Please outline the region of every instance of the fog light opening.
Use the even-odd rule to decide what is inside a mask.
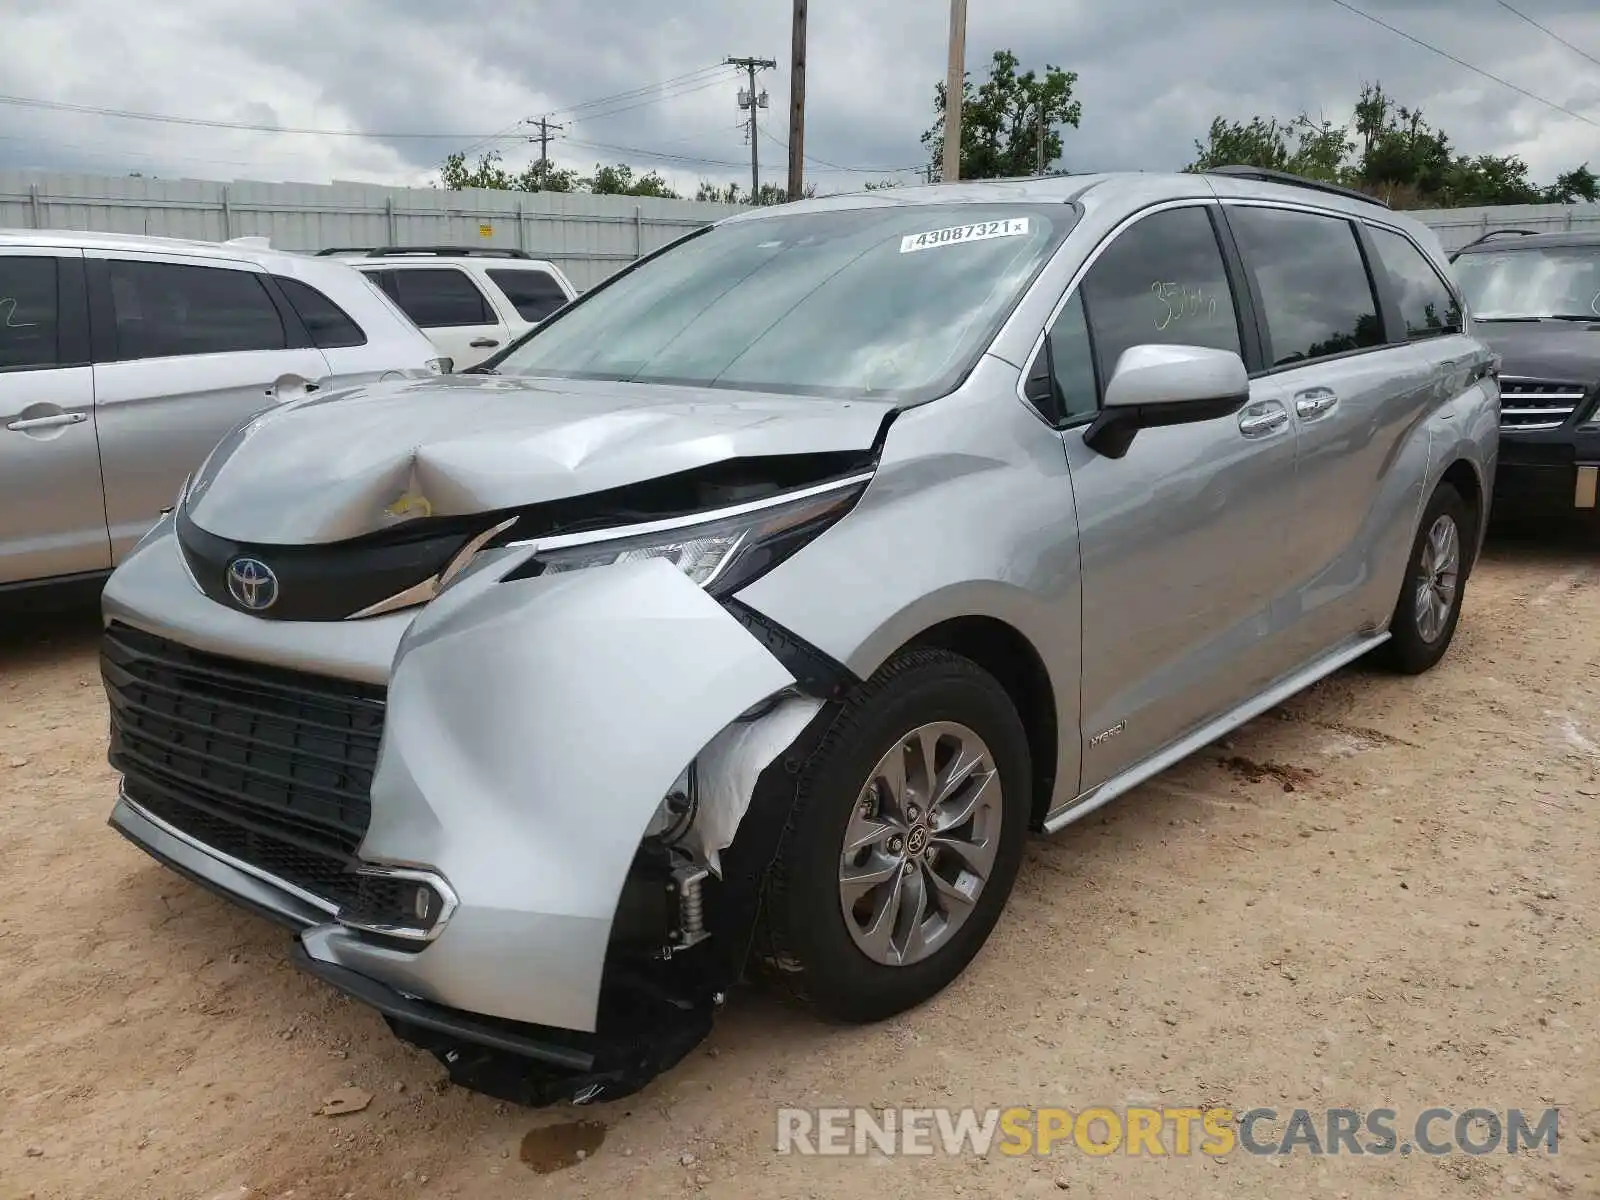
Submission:
[[[364,865],[354,871],[358,879],[356,895],[338,910],[335,920],[346,927],[357,931],[416,942],[427,942],[438,936],[457,905],[457,898],[446,882],[432,871]]]

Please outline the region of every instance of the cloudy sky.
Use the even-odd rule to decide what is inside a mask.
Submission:
[[[598,161],[627,161],[692,189],[699,179],[748,182],[749,151],[741,133],[734,72],[716,65],[732,54],[779,60],[760,80],[771,95],[760,143],[764,179],[785,177],[790,0],[452,0],[138,0],[3,0],[6,55],[0,74],[0,166],[193,178],[426,183],[450,150],[499,148],[512,166],[530,160],[527,118],[548,114],[566,127],[551,147],[557,163],[589,170]],[[1083,126],[1065,132],[1064,164],[1071,170],[1181,167],[1214,115],[1319,113],[1344,121],[1364,80],[1377,80],[1448,132],[1462,151],[1520,154],[1541,182],[1585,159],[1600,167],[1600,5],[1596,0],[1512,0],[1516,9],[1579,49],[1577,53],[1494,0],[1351,0],[1364,11],[1589,120],[1574,119],[1433,54],[1327,0],[973,0],[966,59],[976,75],[995,48],[1012,47],[1028,67],[1055,64],[1078,72]],[[919,142],[946,59],[948,0],[811,0],[806,177],[828,191],[892,174],[905,181],[927,160]],[[17,99],[181,117],[192,123],[155,122],[17,103]],[[359,136],[238,131],[203,122],[354,132]]]

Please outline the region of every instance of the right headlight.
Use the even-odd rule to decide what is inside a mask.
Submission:
[[[863,493],[869,476],[860,476],[776,499],[737,507],[721,515],[614,530],[537,539],[536,555],[506,577],[506,581],[654,558],[665,559],[714,596],[727,596],[751,583],[789,557],[849,512]]]

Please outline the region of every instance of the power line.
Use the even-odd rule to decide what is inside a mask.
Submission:
[[[637,156],[644,159],[667,160],[696,164],[739,167],[749,165],[741,161],[704,158],[695,156],[671,154],[639,148],[568,138],[564,140],[567,145],[622,154]]]
[[[715,87],[724,86],[727,77],[720,75],[691,87],[682,87],[671,92],[636,100],[632,103],[598,112],[579,112],[574,119],[585,122],[601,120],[626,112],[676,99]]]
[[[574,115],[584,109],[600,106],[646,94],[653,91],[704,76],[711,72],[722,73],[727,68],[725,63],[715,63],[684,74],[633,88],[622,92],[614,93],[549,111],[543,116]]]
[[[0,94],[0,104],[48,110],[197,127],[268,133],[337,137],[353,137],[388,140],[405,139],[467,141],[475,139],[485,141],[497,138],[498,134],[458,133],[373,132],[361,130],[337,130],[279,126],[260,123],[237,122],[141,112]]]
[[[1429,51],[1558,112],[1600,129],[1600,122],[1549,100],[1455,56],[1396,27],[1358,8],[1344,0],[1330,0],[1335,4]]]
[[[924,170],[923,164],[891,168],[869,167],[854,167],[846,166],[818,158],[809,154],[804,154],[806,161],[840,172],[862,174],[891,174]],[[761,134],[776,145],[787,151],[788,147],[785,142],[763,128]]]
[[[1499,5],[1519,18],[1595,65],[1600,67],[1600,59],[1593,56],[1511,5],[1504,0],[1496,0]]]

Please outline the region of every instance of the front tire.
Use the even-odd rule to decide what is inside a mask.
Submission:
[[[1005,689],[971,661],[941,650],[912,650],[888,664],[846,700],[821,744],[799,774],[796,804],[771,871],[762,917],[766,966],[796,998],[823,1017],[849,1022],[879,1021],[928,1000],[958,976],[983,946],[1009,896],[1021,861],[1031,797],[1032,771],[1026,734]]]
[[[1440,484],[1425,510],[1407,566],[1406,576],[1390,622],[1391,639],[1380,649],[1385,665],[1402,674],[1419,674],[1432,668],[1447,652],[1459,619],[1475,532],[1471,511],[1452,484]]]

